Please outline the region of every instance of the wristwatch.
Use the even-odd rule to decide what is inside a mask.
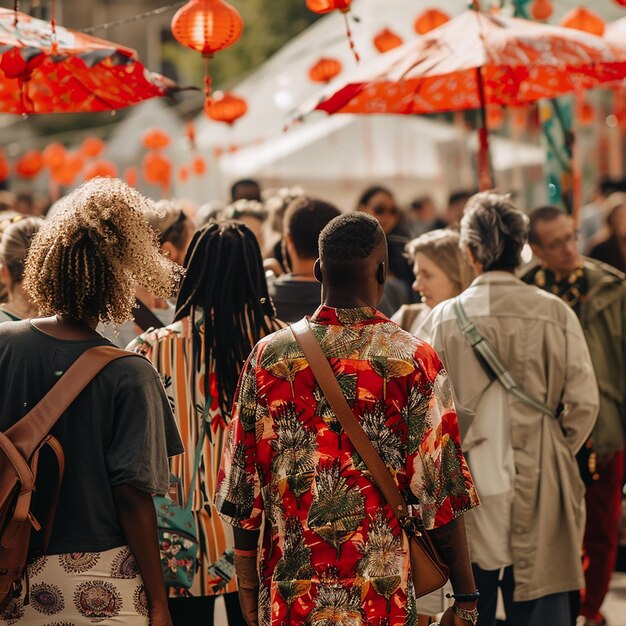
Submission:
[[[462,619],[468,622],[474,626],[478,623],[478,618],[479,616],[477,608],[475,608],[470,610],[462,608],[455,604],[454,604],[451,609],[453,613]]]

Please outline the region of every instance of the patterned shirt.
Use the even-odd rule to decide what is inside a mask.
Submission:
[[[417,623],[406,539],[398,522],[330,408],[290,330],[285,328],[258,343],[243,370],[218,480],[217,509],[225,520],[242,529],[257,530],[265,517],[262,552],[259,626],[285,624],[394,626]],[[478,503],[475,489],[460,448],[458,426],[446,373],[432,348],[407,333],[374,309],[334,309],[323,306],[312,316],[311,325],[351,407],[404,494],[412,512],[429,530],[446,524]]]

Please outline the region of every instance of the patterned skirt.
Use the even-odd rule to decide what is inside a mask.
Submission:
[[[148,626],[148,610],[146,594],[136,562],[128,547],[119,547],[104,552],[82,553],[71,553],[56,555],[42,556],[32,561],[28,567],[28,585],[24,585],[23,595],[27,591],[30,599],[25,605],[23,596],[13,599],[0,618],[0,625],[22,624],[30,626],[82,626],[90,624]]]

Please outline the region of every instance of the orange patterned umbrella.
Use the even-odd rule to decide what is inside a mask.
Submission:
[[[17,114],[102,111],[123,108],[153,97],[165,95],[174,84],[161,76],[150,72],[140,63],[134,50],[42,21],[12,10],[0,9],[0,112]]]
[[[468,10],[422,37],[376,58],[351,73],[336,80],[316,98],[303,106],[298,113],[300,117],[316,108],[331,113],[355,113],[368,114],[383,113],[418,114],[482,108],[484,128],[481,133],[482,157],[487,157],[486,106],[490,104],[521,105],[542,98],[553,98],[572,91],[588,89],[626,76],[626,44],[613,43],[580,31],[518,19]],[[481,188],[489,184],[481,167]]]

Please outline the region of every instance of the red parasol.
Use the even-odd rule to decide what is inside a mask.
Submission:
[[[418,114],[482,108],[483,127],[481,131],[481,187],[490,186],[486,110],[488,104],[520,105],[544,98],[552,98],[577,90],[585,90],[626,76],[626,44],[619,45],[580,31],[468,10],[422,37],[376,58],[351,73],[336,80],[315,99],[302,107],[298,114],[303,115],[315,109],[333,113],[381,113]]]
[[[17,114],[102,111],[123,108],[153,97],[165,95],[173,84],[160,75],[149,72],[138,60],[134,50],[42,21],[12,10],[0,9],[0,112]]]

